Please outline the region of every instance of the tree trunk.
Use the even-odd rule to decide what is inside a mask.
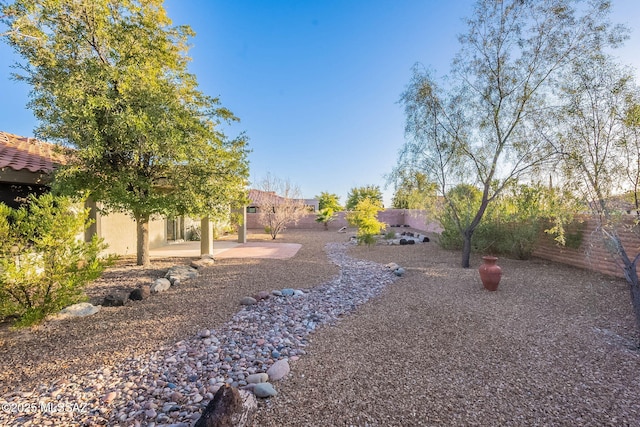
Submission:
[[[464,268],[469,268],[470,266],[471,245],[471,241],[473,234],[474,230],[469,228],[464,231],[463,236],[463,244],[462,257],[461,266]]]
[[[150,265],[149,242],[149,215],[143,215],[139,216],[136,216],[137,240],[137,265],[148,266]]]
[[[624,266],[624,275],[630,287],[631,298],[637,325],[640,330],[640,285],[637,270],[637,263],[640,258],[640,254],[636,255],[635,259],[632,262],[627,255],[625,250],[621,242],[617,236],[615,236],[615,243]]]

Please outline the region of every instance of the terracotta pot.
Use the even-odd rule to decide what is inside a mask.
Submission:
[[[480,277],[483,284],[484,288],[490,291],[496,291],[501,278],[501,267],[496,265],[497,257],[491,256],[483,256],[482,258],[484,262],[479,268]]]

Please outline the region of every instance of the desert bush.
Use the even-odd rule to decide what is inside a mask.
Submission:
[[[106,246],[96,236],[89,242],[84,242],[81,238],[88,225],[88,210],[77,208],[77,204],[70,199],[46,194],[39,197],[30,196],[29,203],[17,210],[0,203],[0,311],[4,316],[13,315],[18,316],[17,327],[38,323],[48,314],[55,312],[66,306],[84,300],[84,286],[99,276],[111,259],[100,258],[99,254]]]
[[[347,213],[346,218],[350,225],[358,228],[357,235],[357,239],[359,244],[373,245],[376,241],[375,236],[381,232],[387,225],[377,220],[377,213],[383,209],[380,204],[376,201],[369,198],[366,198],[358,202],[354,210]]]
[[[472,239],[472,250],[477,253],[503,255],[518,259],[527,259],[531,257],[537,241],[542,231],[553,237],[559,244],[564,244],[568,236],[565,231],[565,225],[572,220],[574,209],[572,198],[568,195],[538,184],[521,184],[508,187],[497,200],[488,207],[483,219],[476,229]],[[439,218],[444,229],[439,240],[441,246],[447,249],[461,249],[464,241],[460,230],[465,228],[473,219],[472,215],[478,210],[481,194],[477,188],[466,185],[459,185],[451,190],[447,196],[457,209],[445,208]],[[552,227],[544,228],[551,223]]]

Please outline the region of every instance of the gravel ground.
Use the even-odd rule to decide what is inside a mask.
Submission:
[[[440,250],[435,244],[351,249],[351,255],[381,263],[396,262],[407,269],[405,276],[335,327],[325,328],[315,335],[306,355],[295,365],[292,377],[279,388],[279,396],[260,412],[256,426],[320,426],[495,425],[640,426],[640,357],[627,284],[623,281],[539,260],[530,261],[498,260],[504,271],[498,292],[493,293],[483,290],[476,269],[459,269],[459,254]],[[472,265],[480,266],[480,258],[474,257]]]
[[[318,328],[301,358],[292,363],[292,374],[276,385],[279,395],[262,403],[255,426],[414,425],[640,425],[640,356],[626,282],[542,261],[499,260],[504,275],[497,293],[482,290],[476,270],[458,268],[459,254],[439,250],[434,243],[409,246],[352,247],[351,256],[381,263],[396,262],[407,269],[405,276],[333,326]],[[133,303],[123,308],[107,308],[87,319],[50,322],[37,329],[15,332],[0,330],[0,396],[16,392],[37,394],[41,384],[62,382],[70,376],[115,366],[175,344],[205,328],[219,328],[238,311],[238,299],[258,291],[285,288],[313,288],[338,275],[338,268],[330,263],[323,248],[330,241],[344,241],[345,235],[323,232],[287,232],[280,241],[304,244],[296,256],[288,260],[221,260],[197,279],[142,302]],[[157,275],[173,260],[164,260],[155,272],[132,268],[115,269],[88,290],[94,299],[113,289],[130,287]]]

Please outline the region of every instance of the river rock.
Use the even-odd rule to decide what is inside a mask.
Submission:
[[[264,300],[269,298],[270,297],[270,293],[266,291],[260,291],[253,297],[257,300]]]
[[[268,374],[264,373],[255,373],[257,374],[252,374],[247,377],[246,379],[247,383],[252,384],[262,383],[266,382],[270,379],[269,378]]]
[[[294,289],[288,288],[284,288],[286,289],[282,289],[281,292],[282,296],[288,297],[289,296],[293,296],[295,292]]]
[[[286,359],[282,359],[275,362],[267,371],[268,376],[271,381],[276,381],[281,379],[287,376],[290,371],[290,367],[288,362]]]
[[[254,386],[253,391],[256,397],[262,398],[266,398],[271,397],[277,395],[277,391],[274,389],[273,385],[267,382],[259,383]]]
[[[257,302],[255,298],[251,297],[245,297],[240,300],[240,304],[243,305],[255,305]]]
[[[147,299],[150,295],[150,286],[148,285],[143,285],[139,287],[130,292],[129,299],[132,300],[137,301]]]

